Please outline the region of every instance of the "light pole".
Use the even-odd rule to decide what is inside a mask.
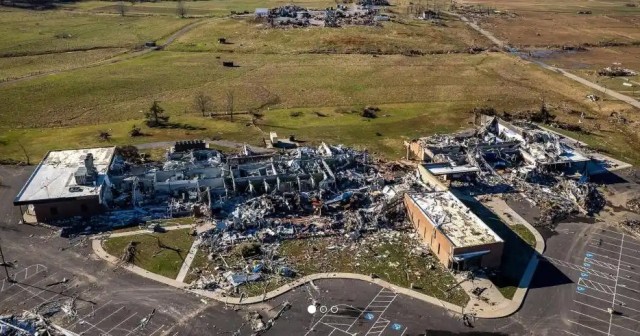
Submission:
[[[14,283],[15,281],[10,276],[8,271],[8,267],[11,266],[5,261],[3,252],[2,251],[1,244],[0,247],[0,266],[4,266],[3,267],[5,271],[6,277],[9,283]]]

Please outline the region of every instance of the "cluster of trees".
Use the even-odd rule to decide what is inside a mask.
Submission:
[[[204,118],[208,115],[212,115],[214,108],[214,102],[211,96],[209,96],[202,92],[199,92],[194,98],[193,106],[195,110],[201,113]],[[227,115],[229,115],[231,121],[235,120],[234,119],[234,95],[232,91],[228,91],[226,94],[225,109]]]

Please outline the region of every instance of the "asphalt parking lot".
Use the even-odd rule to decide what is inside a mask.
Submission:
[[[570,269],[569,273],[575,282],[575,293],[573,301],[570,305],[571,314],[568,320],[572,326],[566,332],[571,335],[606,335],[629,336],[640,334],[640,242],[626,234],[608,230],[599,230],[591,234],[585,251],[575,256],[574,263],[567,263],[561,267]]]

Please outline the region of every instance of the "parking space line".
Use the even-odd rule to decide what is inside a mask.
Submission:
[[[578,294],[587,296],[588,297],[589,297],[602,301],[609,303],[609,301],[604,299],[600,298],[587,294],[586,294],[583,292],[577,292]]]
[[[98,322],[93,325],[92,328],[90,328],[82,332],[83,333],[85,333],[94,328],[98,329],[97,328],[97,326],[104,321],[117,313],[123,309],[124,309],[124,306],[121,307],[104,318]],[[107,332],[106,334],[108,334]]]
[[[78,322],[82,321],[86,318],[108,305],[108,304],[112,302],[112,300],[110,300],[105,304],[104,304],[97,309],[92,310],[91,313],[89,313],[80,318],[74,323],[69,327],[69,329],[76,325]],[[94,307],[92,306],[91,306],[92,308]]]
[[[160,327],[150,334],[147,336],[152,336],[162,329],[165,325],[164,324],[160,326]]]
[[[620,262],[622,258],[622,252],[624,241],[625,234],[622,234],[620,248],[618,263],[618,267],[617,271],[615,284],[613,296],[612,301],[612,305],[611,309],[615,309],[615,302],[617,290],[619,274],[620,272]],[[612,326],[613,314],[610,314],[609,324],[608,335],[610,335]]]
[[[617,269],[616,265],[594,259],[592,258],[586,257],[585,256],[584,261],[588,263],[593,264],[606,268],[613,270],[615,270]]]
[[[619,325],[613,324],[612,326],[614,327],[623,329],[637,334],[640,334],[640,332],[635,330],[624,327]]]
[[[0,299],[0,303],[4,302],[13,297],[23,292],[25,289],[17,284],[16,285],[22,289],[12,295],[1,300]],[[48,276],[30,285],[33,286],[45,280],[49,277]]]
[[[603,241],[602,242],[598,241],[597,243],[599,247],[601,242],[602,244],[611,245],[616,247],[620,246],[622,250],[623,249],[629,250],[636,253],[640,251],[640,250],[632,248],[626,247],[622,245],[615,244]],[[593,243],[592,244],[593,246]]]
[[[579,265],[549,257],[545,257],[545,259],[552,264],[566,267],[580,272],[585,273],[609,280],[614,280],[613,275]]]
[[[615,262],[619,261],[617,260],[619,259],[615,258],[602,254],[591,252],[586,252],[588,253],[598,257],[601,257],[609,259]],[[636,267],[640,267],[640,265],[636,265],[623,260],[622,259],[621,264],[625,264],[627,266]]]
[[[618,238],[604,235],[600,233],[592,233],[595,235],[602,236],[602,237],[616,240],[621,241],[621,238]],[[632,242],[627,240],[625,243],[627,244],[636,245],[640,247],[640,243],[636,242]],[[621,233],[620,235],[622,235]]]
[[[595,309],[600,311],[607,312],[607,311],[601,308],[590,305],[579,301],[574,300],[574,302],[575,302],[582,305]]]
[[[564,332],[570,335],[576,336],[580,336],[580,335],[570,332],[566,330],[564,330]]]
[[[626,254],[621,254],[621,256],[622,256],[638,260],[639,261],[640,261],[640,257],[636,257]],[[599,248],[605,251],[607,251],[613,253],[617,253],[617,252],[607,249],[600,247],[602,246],[596,246]],[[591,245],[594,246],[596,245]]]
[[[581,277],[578,281],[578,285],[595,290],[596,291],[604,293],[609,295],[613,295],[614,291],[614,288],[610,286],[602,284],[601,283],[585,279]]]
[[[599,321],[603,322],[607,324],[610,322],[608,321],[594,317],[590,315],[586,314],[573,310],[570,311],[580,315],[593,319]]]
[[[592,330],[606,335],[608,333],[585,325],[579,323],[571,320],[566,320],[569,322],[579,326],[587,328]]]
[[[130,319],[137,315],[137,312],[134,312],[132,315],[127,318],[123,320],[119,323],[109,330],[106,332],[109,334],[115,329]],[[131,330],[126,330],[129,331]]]

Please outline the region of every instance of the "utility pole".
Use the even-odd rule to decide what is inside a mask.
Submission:
[[[1,260],[0,266],[4,266],[3,267],[5,271],[6,277],[9,283],[14,283],[15,281],[10,276],[8,270],[9,264],[5,261],[1,246],[0,247],[0,262]]]

